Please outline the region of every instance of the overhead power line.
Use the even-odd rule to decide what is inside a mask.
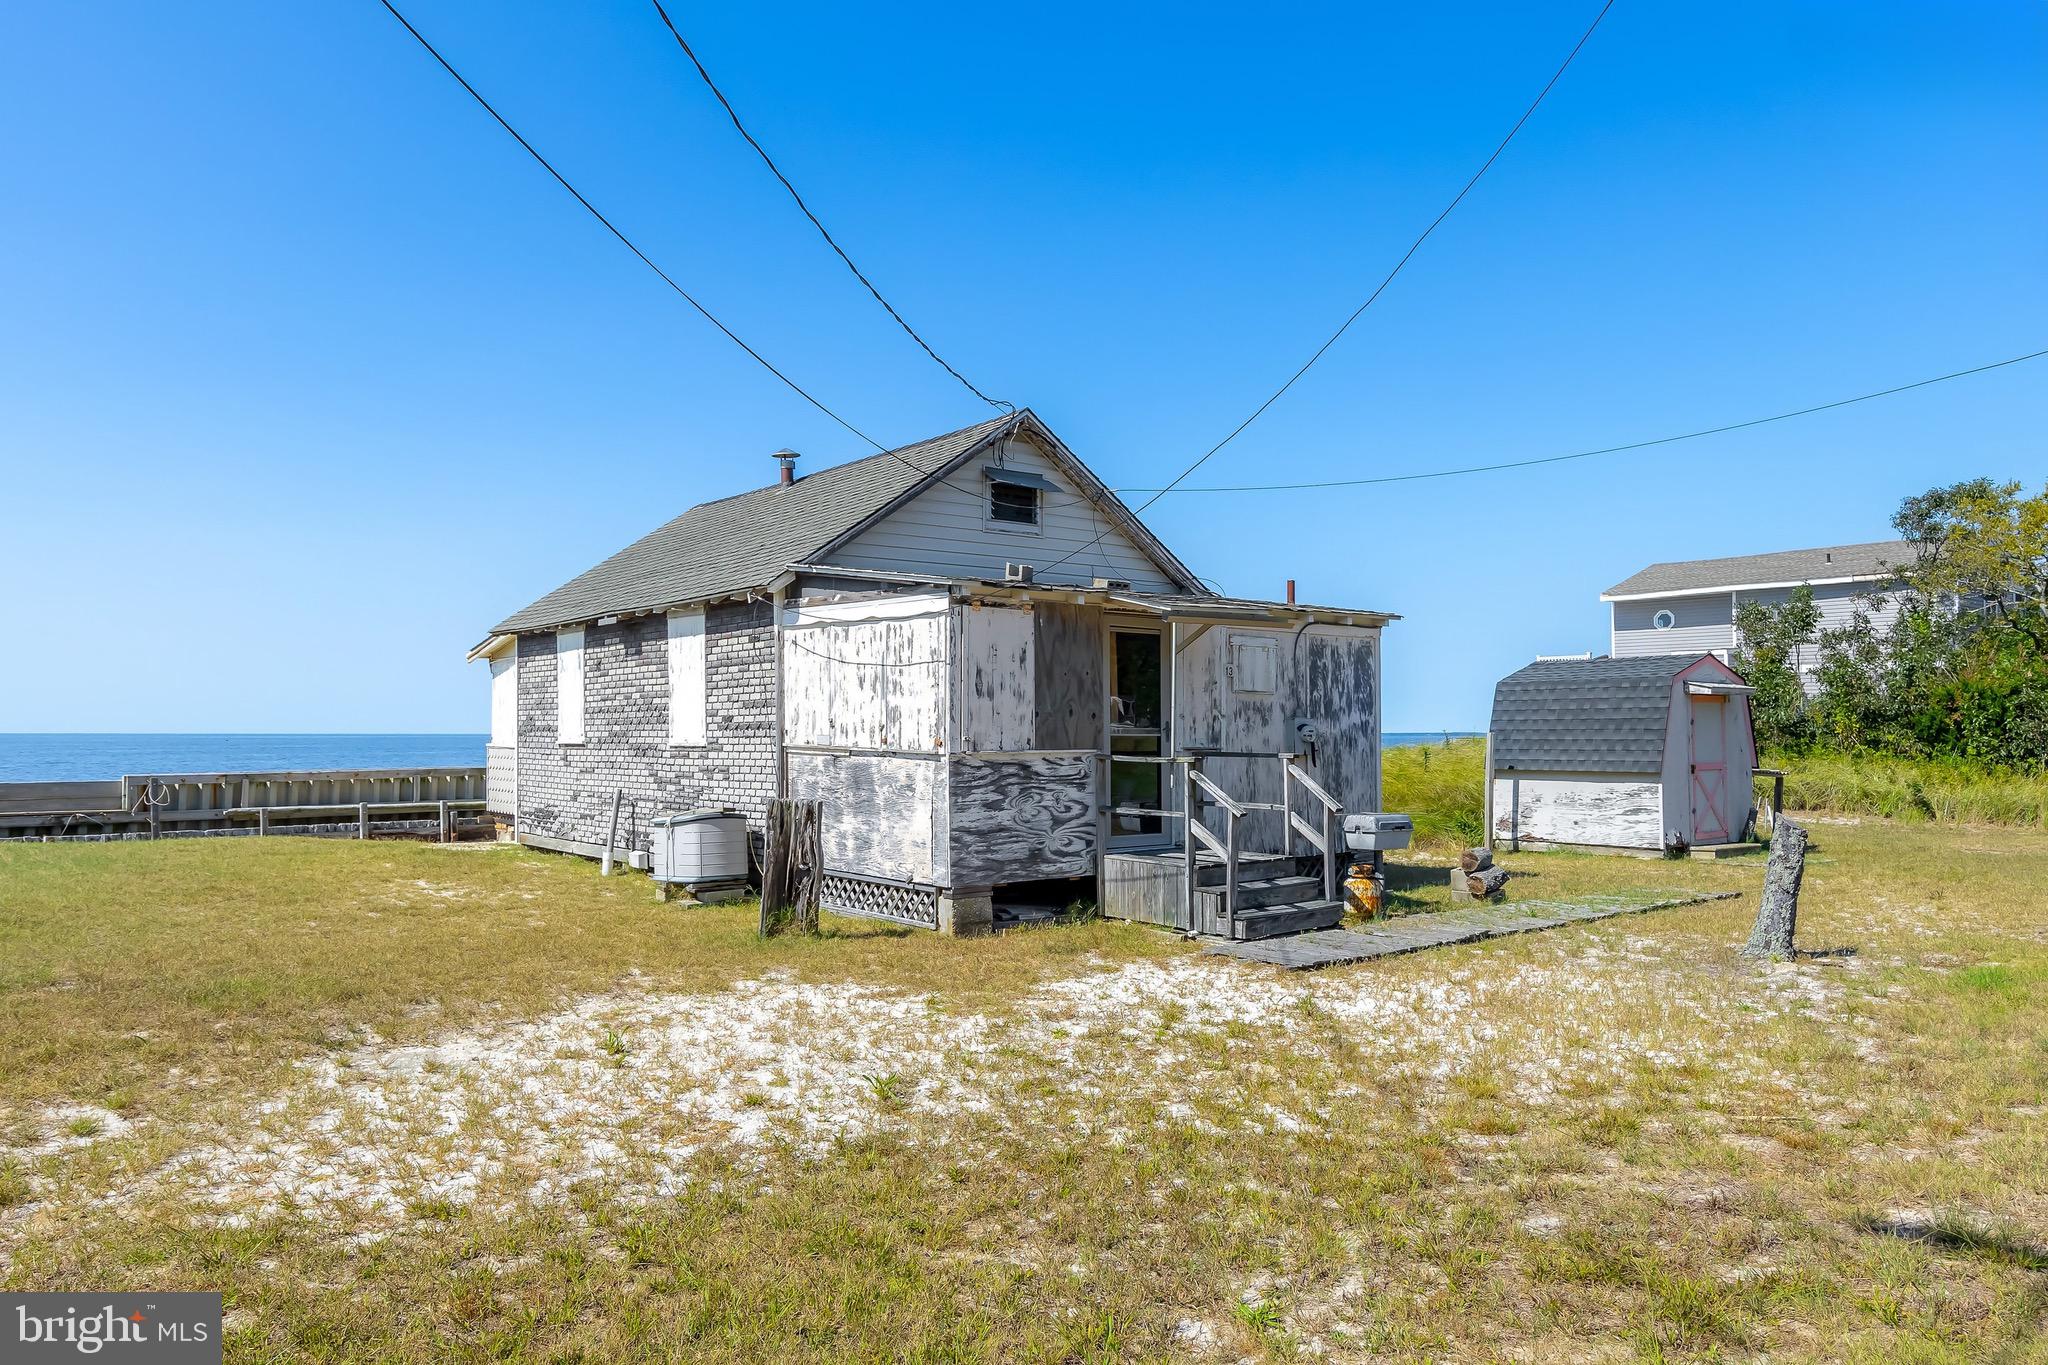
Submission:
[[[380,0],[384,7],[452,78],[585,210],[644,265],[729,340],[801,398],[862,441],[925,476],[933,473],[878,442],[796,382],[725,324],[632,241],[583,194],[494,107],[389,0]]]
[[[1418,250],[1460,204],[1503,153],[1553,89],[1612,8],[1616,0],[1607,0],[1551,77],[1492,152],[1444,208],[1417,237],[1369,295],[1290,377],[1231,431],[1165,486],[1169,491],[1224,448],[1279,400],[1318,362],[1387,289]]]
[[[1368,296],[1288,378],[1233,429],[1134,510],[1140,514],[1224,449],[1287,393],[1318,362],[1389,287],[1432,234],[1460,204],[1505,151],[1554,88],[1612,8],[1616,0],[1606,1],[1556,70],[1490,154],[1441,211],[1415,239]],[[1102,540],[1100,535],[1095,542],[1043,567],[1048,570],[1094,548]]]
[[[651,1],[667,30],[725,112],[737,132],[755,152],[839,259],[904,331],[938,365],[983,402],[1006,411],[1015,411],[1015,404],[990,397],[935,351],[847,254],[760,142],[751,134],[698,55],[679,30],[660,0]]]
[[[1187,494],[1310,490],[1410,482],[1549,465],[1682,442],[1806,416],[1890,396],[2048,356],[2046,349],[1877,391],[1758,418],[1673,435],[1559,455],[1404,474],[1345,479],[1244,485],[1184,487],[1175,489],[1119,489],[1119,493],[1168,492]]]

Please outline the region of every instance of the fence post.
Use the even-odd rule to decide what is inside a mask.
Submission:
[[[258,807],[258,825],[257,832],[260,838],[268,835],[268,807]]]
[[[369,806],[367,802],[359,802],[358,807],[358,832],[357,836],[359,840],[368,840],[370,836],[370,823]]]
[[[611,811],[609,830],[601,861],[600,875],[608,877],[612,874],[619,816],[623,793],[622,789],[615,788]]]
[[[451,841],[451,815],[448,801],[444,799],[438,802],[438,817],[437,826],[439,843],[447,843]]]

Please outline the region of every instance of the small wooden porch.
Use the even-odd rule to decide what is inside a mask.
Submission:
[[[1141,820],[1178,829],[1180,837],[1153,849],[1106,849],[1101,860],[1099,901],[1105,916],[1159,925],[1192,934],[1239,941],[1262,939],[1335,927],[1344,915],[1340,887],[1347,859],[1342,837],[1343,806],[1307,772],[1302,754],[1204,750],[1170,757],[1103,753],[1104,778],[1097,790],[1116,792],[1113,769],[1124,764],[1156,765],[1161,771],[1160,790],[1177,793],[1180,800],[1152,805],[1108,805],[1102,811],[1106,821]],[[1241,773],[1250,763],[1278,765],[1280,800],[1267,802],[1232,794],[1208,765],[1213,760],[1231,760]],[[1278,848],[1246,848],[1255,813],[1271,813],[1281,830]]]

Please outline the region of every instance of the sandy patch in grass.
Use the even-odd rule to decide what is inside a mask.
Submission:
[[[0,1159],[32,1160],[77,1150],[105,1139],[117,1138],[127,1133],[131,1126],[127,1120],[108,1109],[86,1104],[58,1104],[38,1108],[27,1119],[0,1126],[0,1133],[5,1133],[13,1142],[0,1141]]]
[[[301,1082],[212,1141],[173,1160],[166,1175],[201,1207],[238,1217],[281,1209],[415,1217],[475,1202],[494,1209],[561,1198],[583,1181],[604,1180],[632,1198],[679,1189],[708,1153],[743,1161],[775,1149],[822,1154],[838,1140],[893,1125],[915,1139],[967,1114],[1025,1135],[1075,1129],[1117,1142],[1148,1126],[1189,1122],[1308,1134],[1326,1123],[1328,1063],[1338,1050],[1387,1081],[1537,1104],[1614,1088],[1642,1070],[1742,1056],[1746,1032],[1776,1011],[1770,988],[1745,984],[1746,1006],[1697,975],[1675,974],[1585,942],[1536,962],[1453,964],[1405,981],[1374,971],[1297,976],[1201,957],[1132,964],[1048,982],[1002,1013],[951,1013],[941,997],[846,983],[808,984],[778,974],[703,995],[631,989],[586,997],[555,1013],[404,1047],[369,1038],[350,1050],[303,1062]],[[1237,1109],[1218,1104],[1214,1075],[1235,1068],[1257,1072],[1265,1093]],[[1758,1078],[1744,1066],[1721,1066],[1722,1083]]]

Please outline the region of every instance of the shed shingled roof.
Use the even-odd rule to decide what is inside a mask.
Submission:
[[[712,599],[768,584],[789,564],[798,562],[874,514],[925,478],[915,466],[936,470],[1015,419],[1008,414],[945,435],[808,474],[787,485],[777,484],[693,507],[493,627],[493,635],[539,630],[613,614],[653,610],[679,603]]]
[[[1769,584],[1797,584],[1830,580],[1886,577],[1888,567],[1912,563],[1917,552],[1914,543],[1903,539],[1689,561],[1662,562],[1651,565],[1608,589],[1604,597],[1688,592]]]
[[[1694,654],[1538,660],[1497,683],[1491,721],[1492,760],[1496,772],[1662,773],[1673,678],[1703,656]]]

